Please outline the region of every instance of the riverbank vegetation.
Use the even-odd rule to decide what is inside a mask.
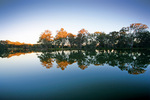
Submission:
[[[28,44],[17,42],[12,42],[8,40],[4,41],[0,41],[0,46],[1,50],[43,50],[51,50],[70,49],[83,49],[87,50],[104,49],[145,49],[149,49],[150,47],[150,32],[148,31],[147,30],[148,26],[144,24],[140,23],[133,23],[128,27],[124,27],[118,31],[114,31],[107,34],[104,32],[97,31],[93,33],[89,33],[88,30],[84,29],[79,30],[77,34],[77,35],[68,32],[62,28],[61,29],[57,31],[57,33],[55,37],[52,36],[52,32],[50,30],[46,30],[41,34],[37,43],[38,44]]]

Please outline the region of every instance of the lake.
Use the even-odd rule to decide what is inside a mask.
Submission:
[[[125,51],[107,50],[85,51],[71,50],[73,51],[61,51],[39,52],[4,52],[0,54],[0,100],[11,99],[17,99],[21,100],[26,99],[36,99],[44,100],[42,99],[61,100],[88,100],[86,99],[93,100],[116,100],[137,99],[146,100],[150,99],[150,51],[145,50],[137,51]]]

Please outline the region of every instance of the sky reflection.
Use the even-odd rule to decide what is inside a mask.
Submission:
[[[149,55],[149,52],[143,52],[137,51],[139,52],[107,51],[88,52],[82,51],[56,51],[58,52],[53,52],[33,53],[24,55],[16,56],[12,56],[9,58],[2,56],[0,53],[0,88],[1,86],[0,93],[0,99],[62,99],[93,99],[91,98],[98,99],[102,99],[107,100],[111,98],[116,100],[125,99],[141,98],[147,100],[149,97],[149,87],[150,81],[149,77],[150,75],[149,60],[149,56],[145,56],[145,54]],[[136,56],[136,60],[134,60],[134,66],[129,67],[125,65],[127,64],[133,63],[133,57]],[[48,68],[44,64],[48,63],[52,62],[52,67]],[[119,61],[117,58],[113,59],[113,58],[118,56],[120,59]],[[139,69],[145,70],[144,74]],[[132,69],[131,74],[129,69]],[[43,61],[45,63],[42,65]],[[87,67],[82,67],[82,65]],[[132,56],[128,55],[132,54]],[[119,57],[123,56],[123,58]],[[139,75],[132,75],[137,74]]]

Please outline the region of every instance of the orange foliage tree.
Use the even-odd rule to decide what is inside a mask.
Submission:
[[[53,37],[51,31],[49,30],[45,30],[45,32],[43,32],[39,38],[38,44],[39,43],[47,45],[45,46],[48,47],[48,45],[52,46]]]
[[[143,31],[143,30],[148,28],[149,27],[145,24],[139,23],[134,23],[130,25],[130,30],[133,30],[135,32]]]
[[[62,28],[58,31],[57,32],[57,36],[56,34],[55,40],[60,40],[62,45],[62,49],[63,49],[66,39],[68,35],[67,31],[64,30],[64,28]]]

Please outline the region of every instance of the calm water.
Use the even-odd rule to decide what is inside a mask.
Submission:
[[[135,52],[127,51],[111,51],[97,51],[93,52],[79,51],[67,51],[45,52],[39,52],[25,53],[19,52],[1,53],[0,56],[0,100],[9,99],[43,99],[52,99],[50,100],[58,99],[63,100],[61,99],[73,100],[71,99],[84,100],[91,99],[108,100],[116,100],[137,99],[146,100],[150,99],[150,51],[133,51]]]

